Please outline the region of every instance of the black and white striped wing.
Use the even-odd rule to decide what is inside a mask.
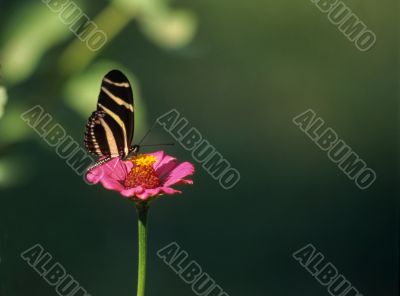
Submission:
[[[134,110],[132,89],[128,79],[123,73],[117,70],[113,70],[106,74],[102,81],[100,92],[97,105],[97,110],[90,116],[86,127],[85,138],[85,145],[89,152],[99,156],[114,157],[124,157],[128,155],[131,149],[131,143],[133,138],[134,126]]]

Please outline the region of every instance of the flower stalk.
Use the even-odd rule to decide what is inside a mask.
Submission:
[[[172,187],[178,184],[191,184],[194,182],[188,177],[194,174],[195,168],[191,163],[187,162],[179,163],[176,158],[166,154],[163,150],[150,153],[142,154],[138,154],[131,158],[126,160],[116,157],[110,160],[92,168],[87,172],[86,177],[87,182],[91,184],[96,184],[100,183],[105,189],[116,191],[126,198],[135,202],[138,219],[138,265],[137,296],[145,296],[146,267],[147,243],[147,219],[149,204],[158,197],[165,195],[171,195],[180,193],[182,192]]]
[[[137,291],[137,296],[144,296],[145,294],[146,267],[147,245],[147,222],[148,208],[148,203],[143,201],[137,201],[136,206],[138,217],[138,268]]]

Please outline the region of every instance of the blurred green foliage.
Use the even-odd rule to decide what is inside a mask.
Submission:
[[[0,86],[0,118],[2,117],[4,113],[4,109],[7,102],[7,93],[5,87]]]
[[[399,1],[368,2],[359,0],[345,3],[377,34],[376,47],[362,54],[344,37],[310,1],[211,1],[123,0],[75,1],[107,35],[109,40],[103,50],[92,52],[40,1],[0,1],[0,55],[2,86],[6,87],[7,98],[0,92],[0,161],[0,295],[53,295],[54,291],[19,258],[20,252],[37,243],[43,244],[92,295],[133,295],[136,283],[136,219],[133,206],[115,194],[86,184],[20,119],[20,113],[39,103],[78,141],[82,141],[86,120],[95,106],[102,76],[111,68],[119,68],[128,74],[134,85],[137,115],[135,141],[140,138],[154,119],[174,107],[241,172],[242,180],[233,190],[225,191],[196,163],[195,186],[185,188],[182,196],[169,197],[154,204],[150,213],[150,245],[148,295],[191,295],[192,291],[156,256],[156,250],[175,240],[231,295],[321,295],[327,293],[291,256],[292,252],[311,242],[365,295],[398,295],[398,164]],[[360,191],[292,122],[292,118],[309,108],[313,109],[377,172],[378,180],[368,191]],[[193,161],[189,153],[177,145],[167,151],[183,160]],[[172,140],[160,129],[156,129],[148,141],[154,143]]]
[[[99,59],[93,62],[97,52],[90,51],[77,37],[71,38],[72,33],[59,17],[59,13],[54,13],[43,3],[32,3],[21,5],[12,15],[3,29],[4,42],[1,51],[2,74],[5,78],[7,85],[14,86],[22,83],[34,75],[41,62],[46,61],[46,54],[63,44],[65,51],[61,50],[59,55],[54,58],[55,62],[59,61],[57,72],[59,76],[49,77],[51,81],[42,81],[44,88],[60,79],[66,82],[61,86],[66,105],[85,118],[92,112],[96,101],[96,94],[99,89],[99,80],[108,70],[116,68],[124,70],[135,86],[134,90],[135,102],[141,111],[136,118],[139,127],[136,131],[140,133],[146,128],[145,120],[146,108],[142,105],[139,93],[139,82],[130,71],[115,61]],[[99,28],[107,33],[108,44],[123,31],[124,27],[134,20],[138,22],[145,36],[163,48],[172,49],[178,49],[186,45],[193,39],[196,28],[195,17],[188,10],[172,9],[167,2],[162,0],[142,1],[136,1],[114,0],[101,9],[93,20]],[[22,141],[28,134],[25,127],[18,120],[18,114],[22,113],[21,108],[21,103],[16,100],[11,102],[9,108],[10,116],[4,119],[3,126],[0,130],[3,146],[14,141]],[[5,90],[0,89],[0,118],[3,113],[3,107],[6,101]],[[75,1],[84,12],[88,4],[81,1]],[[24,108],[28,109],[29,105],[25,103]],[[12,131],[7,127],[14,126]],[[118,22],[114,17],[118,15]],[[2,180],[10,180],[10,177]]]

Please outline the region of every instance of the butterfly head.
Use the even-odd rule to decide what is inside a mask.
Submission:
[[[139,145],[133,145],[131,149],[130,153],[133,153],[135,155],[139,153],[140,147]]]

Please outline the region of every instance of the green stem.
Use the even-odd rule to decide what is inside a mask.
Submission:
[[[137,296],[144,296],[145,294],[146,265],[147,240],[147,224],[148,204],[145,202],[138,202],[136,205],[138,216],[138,271],[137,292]]]

